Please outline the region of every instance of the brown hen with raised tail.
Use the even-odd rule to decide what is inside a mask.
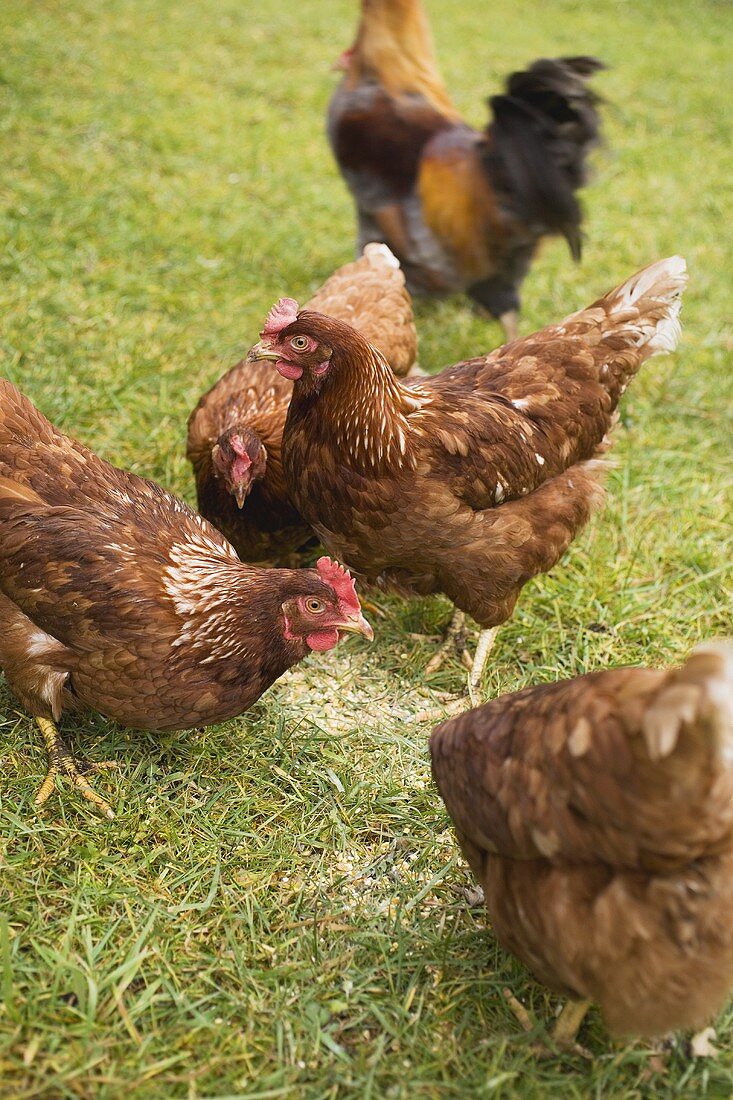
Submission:
[[[525,582],[557,563],[602,498],[603,454],[621,395],[648,356],[675,348],[679,334],[680,296],[686,280],[684,260],[674,256],[645,268],[590,306],[541,331],[483,356],[448,367],[434,377],[403,382],[395,378],[384,356],[351,327],[310,311],[297,311],[297,303],[285,298],[270,313],[259,353],[295,384],[283,437],[283,463],[292,499],[328,550],[370,581],[388,583],[422,595],[441,591],[483,628],[470,685],[477,686],[495,628],[509,617]]]

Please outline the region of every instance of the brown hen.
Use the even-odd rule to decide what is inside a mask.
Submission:
[[[460,845],[483,890],[498,942],[518,956],[544,984],[564,996],[599,1004],[613,1034],[653,1036],[706,1024],[725,1001],[733,985],[733,647],[720,643],[698,646],[682,668],[669,672],[637,668],[605,671],[504,696],[435,728],[430,743],[434,776],[455,826]],[[557,1039],[570,1044],[584,1010],[574,1003],[561,1015]]]
[[[442,592],[483,627],[470,684],[476,688],[496,627],[510,616],[523,584],[558,561],[602,497],[603,464],[599,459],[621,395],[644,361],[656,352],[673,350],[679,335],[680,295],[686,279],[684,261],[675,256],[648,267],[583,311],[487,355],[457,364],[428,379],[405,383],[395,379],[383,355],[349,326],[308,311],[297,313],[297,303],[285,298],[271,312],[258,355],[272,359],[280,373],[296,381],[283,436],[283,462],[293,501],[327,548],[370,581],[390,582],[418,594]]]
[[[66,774],[86,796],[112,817],[108,804],[92,790],[62,741],[54,724],[64,709],[91,708],[130,727],[154,730],[177,730],[224,721],[247,710],[274,681],[309,652],[330,649],[345,630],[371,636],[349,575],[336,564],[321,558],[317,570],[264,570],[244,566],[218,531],[186,505],[152,482],[110,465],[56,429],[8,381],[0,380],[0,665],[12,690],[40,725],[49,752],[50,769],[36,802],[47,799],[58,773]]]
[[[282,431],[292,390],[289,384],[250,355],[224,375],[201,399],[189,419],[187,453],[195,471],[199,511],[228,538],[243,561],[283,561],[312,537],[312,530],[292,502],[285,483],[281,454]],[[411,303],[399,265],[386,246],[373,243],[360,258],[339,268],[313,296],[308,307],[353,325],[388,358],[395,373],[401,376],[416,368],[417,338]]]
[[[582,211],[575,195],[586,179],[588,153],[599,142],[598,100],[586,82],[602,65],[592,57],[542,58],[509,78],[504,93],[490,98],[491,119],[482,133],[465,124],[450,100],[436,65],[429,25],[420,0],[362,0],[362,14],[354,47],[343,54],[337,66],[346,72],[329,105],[328,130],[333,152],[357,206],[359,248],[369,241],[387,242],[403,264],[411,292],[435,295],[463,291],[503,322],[508,340],[515,337],[520,287],[543,235],[564,234],[574,259],[580,259]]]

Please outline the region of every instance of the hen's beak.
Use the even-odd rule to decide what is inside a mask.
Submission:
[[[252,347],[247,358],[253,361],[259,360],[278,361],[281,357],[279,353],[273,350],[271,346],[263,342],[259,342]]]
[[[235,500],[239,509],[242,509],[249,491],[250,486],[248,485],[238,484],[233,487],[232,492]]]
[[[374,637],[374,631],[362,613],[358,615],[352,616],[345,622],[339,624],[338,629],[344,632],[360,634],[369,641],[373,641]]]

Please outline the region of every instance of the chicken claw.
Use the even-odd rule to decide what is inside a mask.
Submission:
[[[506,339],[505,343],[510,343],[517,339],[519,334],[518,329],[518,310],[514,309],[505,312],[499,317],[499,321],[503,328]]]
[[[551,1033],[552,1043],[561,1050],[580,1054],[587,1056],[587,1052],[576,1043],[577,1033],[592,1003],[590,1000],[569,1000],[564,1006],[557,1019]]]
[[[468,694],[472,706],[478,705],[478,691],[485,666],[496,639],[498,627],[481,630],[479,637],[468,681]]]
[[[479,690],[484,667],[492,649],[498,632],[498,626],[480,632],[475,654],[470,666],[466,696],[462,695],[439,706],[425,708],[415,713],[409,721],[417,723],[440,721],[463,712],[471,707],[480,706]],[[465,614],[457,610],[449,627],[444,643],[428,664],[426,672],[434,671],[440,664],[447,648],[454,643],[464,629]]]
[[[539,1042],[533,1044],[532,1049],[536,1056],[543,1059],[556,1056],[557,1050],[589,1058],[593,1056],[575,1041],[580,1026],[591,1005],[589,1000],[569,1000],[562,1009],[552,1030],[549,1043]],[[504,988],[503,995],[507,1004],[525,1033],[531,1033],[537,1025],[525,1008],[513,994],[510,989]]]
[[[425,671],[426,675],[431,675],[441,667],[447,655],[453,650],[457,651],[460,656],[463,652],[465,647],[466,633],[466,614],[456,608],[445,635],[443,643],[427,664]]]
[[[106,761],[80,768],[64,743],[54,722],[38,716],[35,720],[41,731],[49,757],[49,768],[35,799],[35,804],[39,806],[45,803],[55,788],[56,779],[59,774],[66,775],[81,792],[83,797],[95,804],[108,819],[114,819],[114,813],[108,803],[98,794],[93,789],[85,777],[84,771],[96,772],[116,768],[117,764],[112,761]]]

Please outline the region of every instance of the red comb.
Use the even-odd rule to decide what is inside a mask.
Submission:
[[[251,458],[247,450],[241,435],[235,434],[230,436],[229,442],[232,449],[239,458],[248,460],[248,464],[251,464]]]
[[[349,572],[337,562],[323,555],[316,563],[318,573],[322,581],[330,585],[336,593],[340,603],[344,605],[348,610],[356,614],[360,613],[361,607],[356,591],[354,581]]]
[[[277,335],[286,327],[296,321],[299,307],[297,301],[291,298],[282,298],[269,310],[264,327],[260,335],[264,337]]]

